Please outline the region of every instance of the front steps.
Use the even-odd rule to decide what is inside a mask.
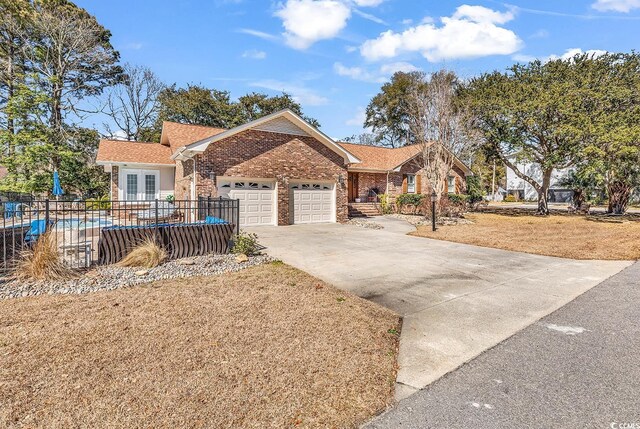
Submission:
[[[350,218],[363,218],[377,216],[381,215],[380,211],[378,207],[377,203],[363,202],[365,203],[348,203],[348,213]]]

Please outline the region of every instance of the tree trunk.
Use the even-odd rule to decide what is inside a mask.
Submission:
[[[548,169],[543,171],[543,178],[542,183],[538,191],[538,208],[536,214],[539,215],[549,215],[548,201],[548,197],[550,185],[551,181],[552,169]]]
[[[608,209],[608,213],[621,215],[625,213],[631,195],[632,187],[621,181],[612,181],[607,187],[609,200]]]

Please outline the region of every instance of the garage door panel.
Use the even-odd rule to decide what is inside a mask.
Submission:
[[[292,194],[294,214],[294,223],[310,223],[331,222],[335,220],[335,205],[334,200],[335,191],[332,184],[322,184],[310,182],[297,184],[292,185]]]
[[[220,182],[220,195],[240,200],[240,211],[239,215],[241,227],[248,226],[271,225],[275,225],[276,221],[275,192],[275,181],[271,182],[267,182],[253,181],[249,179],[239,178],[233,178],[232,180]]]

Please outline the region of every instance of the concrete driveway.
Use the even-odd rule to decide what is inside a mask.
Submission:
[[[338,287],[392,309],[404,318],[401,336],[396,394],[398,400],[408,396],[572,300],[577,296],[628,266],[631,262],[601,261],[578,261],[513,252],[408,236],[413,227],[403,221],[391,218],[376,218],[376,222],[384,225],[384,230],[373,230],[350,225],[322,224],[253,228],[248,230],[256,232],[267,253]]]

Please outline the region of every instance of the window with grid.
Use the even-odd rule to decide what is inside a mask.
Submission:
[[[138,187],[138,174],[126,174],[126,200],[132,201],[137,199]]]
[[[156,197],[156,176],[154,175],[145,175],[145,199],[148,200],[154,200]]]

